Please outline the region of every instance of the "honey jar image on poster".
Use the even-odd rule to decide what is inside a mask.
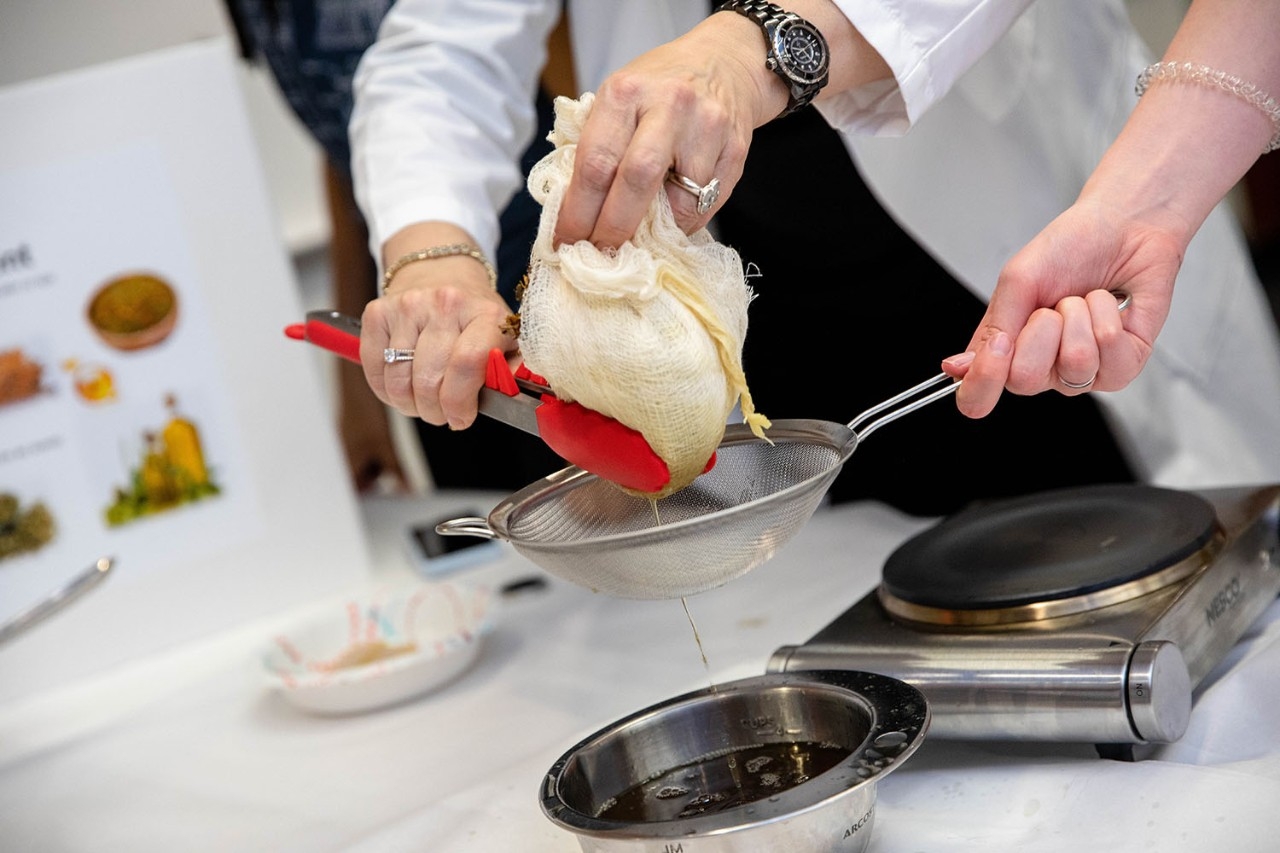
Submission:
[[[96,363],[83,362],[73,358],[63,360],[62,369],[72,375],[73,386],[80,399],[91,404],[99,404],[111,402],[117,398],[113,375],[106,366]]]
[[[126,485],[116,487],[113,501],[106,509],[106,522],[112,526],[119,526],[149,515],[162,512],[219,495],[222,491],[215,481],[206,462],[198,427],[180,412],[175,395],[171,393],[164,398],[169,419],[157,430],[143,430],[140,452]]]

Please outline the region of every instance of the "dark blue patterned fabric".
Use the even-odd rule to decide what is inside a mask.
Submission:
[[[348,174],[351,168],[347,129],[352,107],[352,80],[358,61],[375,38],[379,24],[393,0],[310,0],[304,3],[291,0],[228,0],[245,58],[266,61],[290,107],[335,164]]]
[[[376,37],[379,25],[393,0],[227,0],[243,57],[253,62],[266,61],[288,105],[342,173],[350,176],[350,152],[348,126],[353,104],[352,79],[361,56]],[[499,275],[499,292],[514,305],[514,289],[527,267],[530,249],[539,223],[541,208],[523,188],[500,215],[501,242],[495,260]],[[546,138],[552,127],[553,109],[550,99],[540,93],[538,100],[538,128],[520,163],[524,175],[552,148]]]

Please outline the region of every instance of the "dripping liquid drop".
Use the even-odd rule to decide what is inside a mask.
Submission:
[[[681,597],[681,603],[692,630],[693,634],[702,662],[707,673],[710,689],[713,694],[716,690],[714,681],[711,679],[709,663],[698,631],[695,623],[689,610],[686,597]]]
[[[715,684],[710,675],[710,666],[697,628],[689,609],[686,597],[682,596],[681,603],[685,614],[693,633],[700,657],[708,676],[708,681],[711,691],[715,692]],[[661,526],[661,521],[657,499],[649,498],[655,520],[655,526]]]

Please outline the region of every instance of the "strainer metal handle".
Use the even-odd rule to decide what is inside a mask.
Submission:
[[[892,408],[905,402],[950,378],[946,373],[941,373],[909,389],[872,407],[847,423],[850,432],[858,436],[859,443],[881,427],[928,405],[935,400],[941,400],[961,386],[958,378],[945,388],[940,388],[927,396],[906,404],[899,409]],[[1133,294],[1123,289],[1114,289],[1110,294],[1116,298],[1116,311],[1123,311],[1133,303]],[[894,410],[872,421],[867,419],[889,409]],[[857,429],[865,424],[865,429]]]
[[[949,385],[932,392],[926,396],[908,403],[897,409],[893,408],[927,391],[951,378],[944,372],[870,408],[861,413],[845,426],[858,437],[859,443],[874,430],[903,416],[919,409],[956,391],[960,384],[960,380],[955,380]],[[1110,291],[1117,301],[1117,311],[1123,312],[1132,304],[1132,295],[1127,291],[1120,289]],[[879,418],[868,420],[873,416],[890,409],[894,409]],[[864,424],[865,428],[858,430]]]
[[[436,532],[441,535],[472,536],[493,540],[500,539],[499,534],[492,529],[485,518],[470,516],[439,522],[435,528]]]
[[[956,391],[961,383],[943,372],[900,393],[864,411],[845,426],[858,437],[859,443],[876,429],[901,417],[919,409]],[[950,384],[917,399],[912,399],[934,387],[950,380]],[[872,417],[887,410],[891,410],[877,418]],[[899,408],[893,408],[905,403]]]

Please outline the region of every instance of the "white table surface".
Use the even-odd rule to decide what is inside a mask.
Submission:
[[[822,509],[774,559],[739,580],[689,600],[710,663],[705,669],[679,601],[641,602],[605,598],[549,577],[506,546],[502,558],[456,575],[496,585],[532,574],[549,583],[505,602],[474,666],[436,692],[394,707],[344,718],[300,713],[264,684],[258,657],[286,615],[173,650],[79,684],[0,707],[0,849],[20,851],[501,851],[575,853],[578,841],[541,815],[537,793],[545,770],[577,740],[633,711],[708,683],[761,674],[777,646],[804,641],[875,585],[882,561],[901,540],[929,524],[871,503]],[[1186,736],[1137,763],[1101,760],[1089,745],[948,742],[927,738],[917,754],[877,784],[879,805],[869,851],[876,853],[931,851],[1272,851],[1280,849],[1280,605],[1273,605],[1200,689]],[[403,525],[470,506],[489,507],[499,495],[453,495],[411,500],[372,499],[364,504],[382,578],[409,576],[401,545]]]

